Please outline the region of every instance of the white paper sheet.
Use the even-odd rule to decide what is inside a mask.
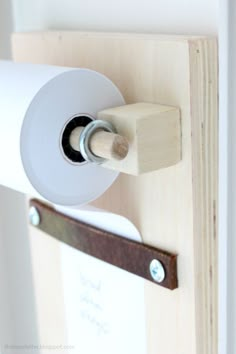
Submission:
[[[90,354],[146,354],[146,333],[145,312],[144,279],[82,253],[66,245],[61,245],[61,259],[64,294],[65,312],[68,342],[67,344],[72,347],[69,353]],[[97,210],[70,210],[66,209],[66,214],[107,230],[117,233],[121,233],[127,237],[137,241],[141,241],[141,237],[136,228],[126,219],[117,215],[112,214]]]

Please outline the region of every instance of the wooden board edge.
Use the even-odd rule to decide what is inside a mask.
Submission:
[[[208,354],[217,354],[218,335],[217,330],[218,316],[217,312],[218,304],[218,299],[217,295],[218,289],[217,262],[218,248],[217,232],[218,226],[218,199],[217,195],[218,185],[218,66],[217,39],[209,39],[189,40],[190,68],[192,81],[190,85],[191,89],[192,113],[192,146],[193,190],[193,208],[195,267],[196,335],[197,341],[196,345],[197,349],[197,353]]]
[[[209,39],[209,36],[201,35],[196,35],[174,34],[160,34],[145,32],[147,33],[131,32],[117,32],[91,31],[84,31],[62,30],[51,30],[47,31],[42,31],[16,32],[12,33],[13,42],[17,37],[17,40],[21,38],[36,36],[47,38],[58,36],[59,37],[63,35],[63,37],[79,36],[78,35],[87,37],[87,36],[104,38],[108,39],[109,38],[123,38],[127,39],[132,38],[132,39],[149,40],[153,40],[153,39],[161,41],[161,40],[166,41],[184,41],[189,42],[189,40]]]

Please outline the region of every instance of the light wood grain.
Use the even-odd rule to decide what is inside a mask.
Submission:
[[[119,87],[128,103],[147,102],[180,107],[182,131],[182,160],[176,165],[137,177],[121,174],[116,183],[96,202],[96,206],[118,213],[127,217],[139,228],[144,242],[179,254],[178,263],[179,289],[170,292],[146,282],[146,292],[147,354],[217,354],[217,171],[217,136],[218,132],[217,99],[217,46],[215,38],[101,33],[59,32],[16,34],[13,37],[13,54],[15,60],[20,61],[90,68],[105,74]]]
[[[122,136],[126,137],[130,145],[129,152],[126,158],[121,161],[106,161],[103,166],[133,175],[138,175],[174,165],[181,160],[181,138],[180,113],[178,108],[158,104],[146,103],[136,103],[108,109],[98,113],[99,118],[110,122],[115,126],[118,133]]]
[[[31,253],[33,277],[36,313],[38,343],[33,343],[33,345],[41,345],[45,347],[40,350],[40,354],[44,354],[48,353],[47,346],[50,348],[54,345],[64,345],[67,343],[66,318],[64,308],[64,294],[63,289],[62,274],[60,270],[61,264],[61,254],[57,242],[52,238],[30,226],[29,231],[31,238],[30,242],[31,248]],[[61,349],[60,352],[63,354],[67,354],[69,351]]]
[[[92,152],[96,155],[107,160],[102,165],[105,167],[133,175],[138,175],[174,165],[181,160],[181,134],[180,113],[178,108],[164,105],[148,103],[137,103],[135,104],[129,104],[118,107],[110,108],[98,113],[98,118],[111,123],[119,134],[115,134],[102,131],[97,131],[91,136],[89,144]],[[79,150],[79,139],[83,128],[77,127],[71,132],[70,139],[70,144],[75,150]]]

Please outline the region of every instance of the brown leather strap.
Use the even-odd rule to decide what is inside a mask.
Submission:
[[[172,290],[177,288],[177,276],[176,255],[159,249],[118,236],[114,234],[97,228],[88,224],[83,223],[60,213],[51,207],[37,200],[34,199],[30,201],[30,205],[35,207],[38,211],[40,216],[40,223],[36,227],[57,239],[87,254],[139,276],[151,281],[158,285],[165,287]],[[154,259],[159,260],[163,266],[165,271],[165,277],[163,281],[159,283],[155,282],[152,277],[149,270],[150,262]]]

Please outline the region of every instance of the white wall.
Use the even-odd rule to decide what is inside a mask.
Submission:
[[[37,343],[37,325],[36,312],[34,298],[35,300],[32,273],[32,269],[26,215],[26,200],[24,195],[0,186],[0,351],[2,348],[2,354],[15,354],[17,349],[6,349],[6,346],[31,344]],[[37,349],[33,353],[38,354]]]
[[[225,207],[225,217],[228,230],[223,234],[224,228],[222,231],[222,239],[223,235],[227,241],[227,247],[223,249],[227,263],[227,271],[221,274],[220,281],[226,282],[227,304],[226,314],[227,326],[225,336],[227,340],[227,353],[235,353],[236,351],[236,260],[235,254],[236,250],[236,193],[235,189],[236,177],[236,146],[235,142],[236,130],[236,75],[236,44],[235,40],[236,28],[236,5],[235,1],[220,0],[222,4],[221,37],[221,47],[220,58],[221,62],[220,73],[221,96],[220,100],[221,114],[221,127],[226,129],[221,129],[221,149],[224,148],[227,158],[225,163],[221,160],[221,167],[223,171],[221,174],[225,174],[228,182],[227,185],[228,188],[224,188],[225,194],[225,198],[222,207],[222,215]]]
[[[12,349],[6,348],[7,345],[37,343],[37,330],[34,299],[31,269],[31,264],[29,244],[26,219],[26,207],[24,195],[0,186],[0,354],[15,354],[16,350]],[[10,37],[14,29],[11,1],[7,0],[0,0],[0,59],[11,59],[11,50]]]
[[[203,34],[217,34],[218,1],[214,0],[111,0],[13,0],[14,12],[16,31],[28,31],[42,29],[75,29],[119,31],[128,31],[151,32]]]
[[[12,10],[11,1],[7,0],[0,0],[0,57],[1,59],[5,59],[10,58],[11,54],[10,45],[10,33],[11,33],[13,29]]]

